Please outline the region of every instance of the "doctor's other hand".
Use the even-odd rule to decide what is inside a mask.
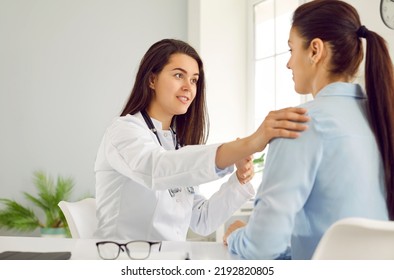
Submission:
[[[246,223],[240,220],[237,220],[228,226],[228,227],[223,237],[223,241],[224,245],[228,246],[227,240],[228,236],[234,231],[247,225],[246,224]]]
[[[245,184],[249,182],[254,176],[253,156],[249,156],[249,157],[243,159],[235,163],[237,169],[236,171],[236,175],[240,184]]]
[[[258,140],[259,150],[263,150],[266,146],[272,139],[280,137],[287,138],[297,138],[301,132],[307,129],[307,127],[304,123],[311,119],[306,115],[307,110],[303,108],[290,107],[270,112],[269,113],[254,134]]]

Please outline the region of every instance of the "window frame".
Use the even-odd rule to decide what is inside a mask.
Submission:
[[[256,53],[255,48],[256,44],[255,31],[255,19],[254,10],[254,6],[268,0],[248,0],[247,5],[247,40],[248,44],[247,47],[247,130],[250,134],[256,129],[259,124],[256,121],[255,101],[256,101],[255,77],[256,71]],[[312,99],[311,95],[300,95],[300,100],[299,104],[304,103]],[[298,4],[300,5],[306,2],[305,0],[298,0]],[[275,59],[281,54],[274,54]],[[282,109],[275,107],[270,110]],[[276,88],[275,91],[275,99],[277,95]],[[277,72],[275,67],[275,73]]]

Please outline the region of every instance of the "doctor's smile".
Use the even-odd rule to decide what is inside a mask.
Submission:
[[[191,99],[185,96],[178,96],[177,98],[184,104],[189,104],[189,102],[187,102]]]

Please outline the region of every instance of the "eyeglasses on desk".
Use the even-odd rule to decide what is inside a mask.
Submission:
[[[150,255],[151,247],[155,245],[159,245],[158,251],[161,251],[162,241],[155,242],[139,240],[135,241],[131,241],[126,243],[119,243],[112,241],[104,241],[96,242],[97,249],[100,257],[105,260],[114,260],[118,258],[121,251],[126,253],[130,259],[139,260],[147,259]]]

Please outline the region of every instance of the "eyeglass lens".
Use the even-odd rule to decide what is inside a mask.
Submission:
[[[126,244],[127,252],[130,258],[137,259],[144,259],[149,257],[150,251],[150,244],[146,242],[130,242]]]
[[[110,260],[115,259],[119,256],[120,250],[120,246],[119,248],[118,244],[110,242],[106,242],[108,243],[102,243],[98,245],[98,248],[99,254],[101,258]]]

